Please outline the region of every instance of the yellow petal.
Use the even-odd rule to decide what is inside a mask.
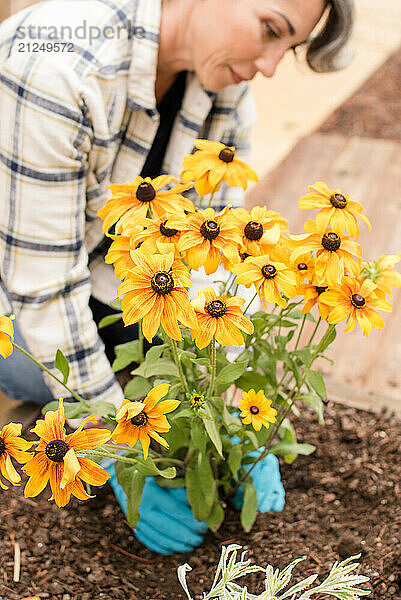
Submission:
[[[64,466],[62,478],[60,484],[61,489],[64,489],[67,485],[75,480],[77,474],[81,468],[77,457],[73,448],[71,448],[65,455],[63,460]]]

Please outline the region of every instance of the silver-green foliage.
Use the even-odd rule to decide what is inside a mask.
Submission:
[[[369,580],[367,576],[351,574],[360,564],[354,561],[359,558],[360,554],[352,556],[341,562],[335,562],[325,580],[319,585],[311,587],[318,575],[312,575],[285,590],[290,582],[294,567],[306,557],[293,560],[284,570],[274,569],[270,564],[264,570],[262,567],[250,564],[250,560],[245,560],[246,552],[242,552],[240,557],[237,561],[237,551],[241,549],[239,545],[233,544],[223,548],[211,589],[208,593],[203,592],[203,600],[283,600],[287,598],[291,600],[308,600],[315,595],[332,597],[342,600],[357,600],[362,596],[370,594],[370,591],[357,587]],[[250,594],[246,586],[242,587],[232,581],[250,573],[265,571],[265,590],[259,595]],[[178,568],[178,578],[189,600],[192,600],[186,581],[186,573],[192,569],[187,563]]]

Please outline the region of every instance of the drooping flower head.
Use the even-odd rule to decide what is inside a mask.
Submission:
[[[259,296],[269,302],[277,304],[283,308],[286,306],[286,301],[281,294],[283,294],[288,298],[294,297],[296,290],[296,277],[293,270],[283,263],[272,261],[268,255],[264,255],[259,257],[249,257],[241,264],[232,266],[232,270],[237,276],[236,283],[249,287],[254,284]]]
[[[223,346],[242,345],[244,341],[241,331],[251,334],[254,330],[253,324],[242,314],[242,309],[245,303],[245,300],[236,296],[228,297],[225,295],[217,296],[212,288],[208,287],[198,293],[198,297],[190,302],[195,310],[197,318],[197,328],[191,331],[192,335],[195,340],[195,344],[201,349],[209,345],[213,337]]]
[[[118,297],[125,294],[121,302],[124,324],[131,325],[142,319],[142,331],[147,340],[151,342],[161,324],[167,335],[176,340],[182,340],[178,321],[189,327],[196,327],[195,313],[190,304],[188,293],[185,287],[190,287],[191,283],[188,271],[180,259],[175,258],[173,253],[163,255],[159,254],[141,253],[139,250],[136,254],[131,253],[131,257],[135,265],[128,273],[124,282],[119,285],[117,293]]]
[[[298,257],[297,261],[293,264],[293,268],[296,276],[297,286],[298,293],[302,293],[302,285],[305,281],[306,278],[310,284],[314,280],[315,268],[315,259],[310,252],[308,252]]]
[[[123,443],[133,447],[139,439],[143,449],[145,459],[147,460],[150,443],[150,437],[168,449],[168,442],[157,433],[166,433],[171,427],[166,418],[165,414],[172,412],[179,406],[180,401],[174,400],[166,400],[159,402],[167,393],[169,388],[169,384],[160,384],[153,388],[142,401],[131,401],[124,399],[122,404],[116,414],[116,419],[118,424],[112,434],[112,438],[115,443]]]
[[[268,429],[271,423],[276,422],[277,410],[271,407],[271,400],[267,399],[263,390],[260,390],[256,393],[254,389],[250,389],[248,392],[244,392],[239,407],[241,411],[240,416],[242,419],[243,424],[251,424],[256,431],[260,431],[263,425]]]
[[[21,468],[29,477],[24,492],[25,497],[34,497],[43,491],[49,480],[52,492],[51,500],[55,500],[57,506],[62,507],[69,503],[71,494],[82,500],[90,499],[83,486],[82,481],[97,486],[103,485],[111,476],[105,470],[88,458],[77,456],[77,452],[95,449],[104,444],[110,439],[111,433],[108,429],[92,428],[83,430],[84,425],[89,422],[96,422],[97,418],[89,416],[85,418],[79,428],[71,434],[65,435],[65,420],[63,400],[59,399],[58,411],[48,411],[43,419],[39,419],[32,430],[40,439],[35,455]]]
[[[14,330],[12,320],[14,319],[14,315],[11,315],[11,317],[4,316],[0,316],[0,354],[4,359],[11,355],[13,351],[13,347],[12,342],[14,339]]]
[[[376,261],[368,261],[362,262],[359,278],[363,281],[365,279],[369,279],[376,283],[377,287],[376,293],[385,299],[385,293],[391,295],[391,287],[401,287],[401,274],[392,268],[401,260],[401,252],[393,255],[383,255]]]
[[[319,231],[324,232],[330,222],[330,229],[341,236],[346,229],[350,237],[359,237],[359,230],[357,222],[358,218],[362,219],[371,231],[371,225],[369,219],[361,213],[363,209],[360,204],[350,200],[349,194],[344,194],[338,189],[331,190],[324,182],[319,181],[308,187],[310,192],[300,198],[298,202],[299,208],[304,209],[321,209],[316,216],[316,224]]]
[[[13,458],[20,463],[25,463],[32,457],[32,453],[26,451],[32,447],[32,442],[28,442],[21,437],[22,424],[10,423],[3,427],[0,433],[0,474],[14,486],[19,485],[21,478],[18,472],[16,471],[11,459]],[[5,490],[8,488],[2,481],[0,476],[0,487]]]
[[[181,232],[176,229],[167,226],[167,222],[170,215],[165,214],[152,220],[147,218],[139,221],[143,227],[142,231],[137,233],[134,238],[137,243],[146,242],[152,244],[161,254],[171,252],[175,253],[177,251],[177,247]]]
[[[219,142],[199,139],[195,141],[195,147],[199,150],[192,154],[185,156],[183,162],[183,170],[180,175],[184,184],[195,180],[195,189],[202,196],[213,192],[219,189],[222,181],[225,181],[229,186],[236,187],[240,186],[245,190],[247,187],[247,180],[258,181],[256,173],[247,165],[235,156],[235,146],[227,146]]]
[[[392,308],[391,304],[385,300],[377,296],[376,291],[377,287],[371,280],[367,279],[361,284],[356,278],[345,276],[340,287],[323,293],[322,300],[331,308],[330,313],[327,319],[328,323],[335,324],[348,318],[348,322],[345,332],[349,332],[354,329],[357,320],[364,335],[368,336],[372,328],[381,329],[384,325],[383,318],[375,311],[380,310],[391,312]]]
[[[315,251],[315,274],[318,285],[326,285],[333,287],[340,283],[344,274],[344,270],[355,276],[360,272],[360,264],[352,257],[354,256],[360,259],[362,251],[361,247],[357,242],[349,240],[348,236],[341,236],[331,230],[327,230],[323,233],[319,231],[315,223],[312,219],[308,219],[304,226],[307,233],[299,235],[292,236],[288,244],[294,248],[291,254],[290,260],[292,264],[296,264],[300,256],[311,251]]]
[[[329,313],[330,309],[329,305],[324,302],[324,298],[323,293],[328,290],[328,286],[318,286],[311,283],[306,284],[301,284],[298,293],[304,296],[305,306],[300,310],[300,314],[305,314],[309,313],[312,308],[317,304],[320,316],[322,320],[326,320]]]
[[[168,219],[167,223],[168,227],[180,231],[181,235],[178,244],[179,251],[183,253],[186,261],[191,269],[197,270],[203,265],[208,275],[216,271],[220,263],[222,254],[230,262],[234,263],[239,260],[238,251],[241,241],[240,234],[237,227],[228,216],[229,206],[216,215],[214,210],[210,208],[185,216],[175,215]]]
[[[282,230],[286,229],[288,222],[277,212],[263,207],[255,206],[249,211],[242,208],[234,209],[230,212],[230,217],[236,225],[240,228],[241,236],[241,244],[244,252],[252,256],[258,256],[264,254],[268,254],[278,243],[280,239],[280,234]]]
[[[115,224],[115,233],[122,233],[129,228],[130,223],[135,223],[137,217],[146,217],[149,210],[152,214],[159,216],[179,210],[193,212],[195,209],[191,201],[182,196],[182,192],[190,188],[192,184],[180,185],[172,175],[163,175],[154,179],[137,177],[131,182],[124,184],[113,184],[109,186],[113,196],[108,199],[104,207],[100,209],[97,214],[103,221],[103,231],[107,231]],[[162,188],[172,182],[177,183],[173,188],[163,191]]]

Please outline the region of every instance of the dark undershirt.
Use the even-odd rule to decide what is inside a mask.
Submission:
[[[160,116],[160,122],[150,150],[141,171],[140,176],[154,178],[160,175],[165,154],[175,119],[181,107],[186,85],[186,71],[181,71],[165,95],[157,108]],[[121,320],[98,331],[105,345],[105,353],[111,364],[115,357],[114,346],[138,339],[138,324],[125,327]],[[89,302],[96,326],[104,316],[120,312],[103,303],[91,296]],[[95,250],[93,255],[106,254],[111,242],[110,238],[105,238]],[[144,352],[151,346],[145,341]],[[154,343],[162,343],[155,339]]]

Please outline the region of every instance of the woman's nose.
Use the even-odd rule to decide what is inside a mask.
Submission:
[[[266,51],[266,53],[255,61],[254,64],[256,68],[263,76],[268,77],[273,77],[277,67],[285,52],[272,52],[270,48],[270,51]]]

